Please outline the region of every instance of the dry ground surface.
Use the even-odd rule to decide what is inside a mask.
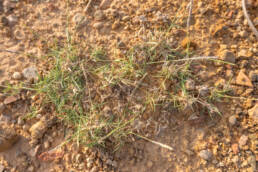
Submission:
[[[258,156],[257,150],[258,92],[258,43],[244,16],[240,1],[214,0],[193,1],[192,12],[190,19],[190,27],[186,29],[190,2],[182,0],[12,0],[0,0],[0,121],[0,172],[72,172],[81,171],[98,172],[103,171],[140,172],[213,171],[220,172],[237,171],[256,172]],[[256,28],[258,27],[258,1],[250,0],[246,2],[249,15]],[[206,56],[202,59],[191,58]]]

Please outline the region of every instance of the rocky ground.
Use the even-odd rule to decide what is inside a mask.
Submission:
[[[127,172],[162,171],[239,171],[256,172],[258,157],[257,146],[258,96],[258,38],[253,34],[243,13],[240,0],[234,1],[194,1],[189,29],[190,39],[187,33],[188,1],[180,0],[171,1],[137,0],[97,0],[92,2],[85,0],[72,1],[52,0],[45,1],[17,0],[0,0],[0,13],[1,17],[0,32],[0,115],[0,172],[7,171],[31,172],[58,171],[88,171],[92,172],[105,171],[122,171]],[[182,51],[188,47],[195,56],[215,56],[224,62],[206,60],[196,61],[191,65],[192,78],[187,80],[185,87],[193,94],[198,91],[198,96],[203,97],[215,88],[228,91],[218,92],[212,97],[216,99],[215,105],[221,114],[211,115],[207,114],[199,106],[197,111],[186,107],[181,110],[170,108],[170,104],[158,108],[152,111],[148,110],[134,123],[135,127],[140,135],[170,146],[174,150],[170,150],[139,137],[130,137],[122,147],[114,152],[100,147],[88,147],[69,140],[69,136],[72,132],[72,128],[68,127],[51,109],[47,111],[32,111],[31,106],[41,104],[42,98],[34,95],[33,91],[24,88],[9,95],[10,85],[29,84],[38,79],[38,74],[46,74],[51,66],[43,58],[54,43],[61,44],[66,41],[67,27],[79,45],[83,54],[93,47],[103,47],[110,59],[114,60],[125,55],[131,47],[138,46],[152,45],[155,49],[161,49],[161,56],[166,56],[169,48]],[[255,26],[258,27],[258,3],[254,0],[248,0],[247,4],[249,15]],[[143,82],[149,84],[154,89],[159,81],[149,76]],[[141,63],[141,58],[147,55],[139,47],[138,56],[137,63]],[[160,69],[154,66],[149,72],[151,76]],[[164,42],[168,48],[162,47]],[[138,91],[137,96],[142,94]]]

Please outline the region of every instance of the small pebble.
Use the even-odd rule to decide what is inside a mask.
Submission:
[[[209,89],[207,86],[201,86],[199,89],[199,94],[204,97],[209,95],[210,90]]]
[[[24,121],[22,117],[20,117],[22,116],[18,117],[18,122],[17,120],[18,125],[23,125],[24,123]]]
[[[200,150],[199,156],[203,159],[208,161],[209,160],[212,158],[212,153],[208,150],[202,150],[201,152]]]
[[[239,151],[239,147],[237,143],[234,144],[233,143],[231,147],[233,152],[235,154],[237,154]]]
[[[52,134],[53,137],[56,137],[57,136],[57,132],[55,130]]]
[[[224,167],[225,166],[223,162],[219,162],[217,166],[220,167]]]
[[[14,72],[12,76],[12,78],[16,80],[20,80],[22,77],[21,73],[19,72]]]
[[[41,119],[42,115],[41,114],[37,114],[36,117],[37,119]]]
[[[187,79],[185,84],[185,88],[188,90],[194,90],[195,88],[195,82],[192,80],[191,79]]]
[[[47,149],[50,147],[50,143],[47,141],[45,141],[44,144],[44,148]]]
[[[22,72],[23,76],[27,79],[29,80],[33,79],[37,79],[38,77],[38,72],[36,68],[34,67],[27,67],[29,68],[25,68]]]
[[[232,125],[232,126],[236,124],[237,120],[235,115],[231,115],[233,116],[230,116],[228,120],[230,125]]]
[[[241,147],[245,145],[246,145],[246,144],[248,140],[248,136],[244,135],[242,135],[239,140],[239,146]]]
[[[12,27],[13,26],[17,24],[18,20],[19,19],[15,16],[13,15],[9,15],[11,16],[6,17],[8,21],[8,25]]]
[[[153,162],[152,161],[148,161],[147,163],[147,167],[150,168],[153,166]]]

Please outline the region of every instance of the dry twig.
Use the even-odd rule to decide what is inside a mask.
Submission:
[[[253,31],[257,38],[258,38],[258,32],[250,19],[248,13],[247,12],[245,0],[242,0],[242,7],[244,14],[245,18],[246,18],[251,29]]]
[[[92,2],[92,0],[89,0],[86,7],[84,11],[86,13],[88,10]]]
[[[193,0],[191,0],[189,6],[189,10],[187,22],[187,34],[189,34],[190,23],[191,19],[192,12]]]

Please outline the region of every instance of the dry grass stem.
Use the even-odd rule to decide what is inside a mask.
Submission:
[[[152,143],[157,145],[163,148],[173,151],[174,149],[171,147],[165,144],[155,141],[140,135],[133,133],[130,134],[136,135],[136,136],[141,138]]]
[[[258,32],[250,19],[248,13],[247,12],[245,0],[242,0],[242,7],[244,14],[245,18],[246,18],[251,29],[253,31],[257,38],[258,38]]]

